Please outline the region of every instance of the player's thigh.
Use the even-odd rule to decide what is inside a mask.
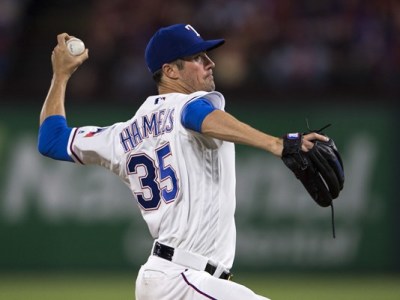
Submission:
[[[181,281],[178,274],[172,276],[167,272],[160,270],[155,270],[146,268],[142,268],[139,272],[136,282],[136,300],[153,300],[157,299],[164,300],[168,300],[185,299],[184,290],[179,289],[179,282]]]
[[[181,266],[160,258],[151,256],[147,262],[140,269],[136,282],[136,299],[139,300],[202,300],[206,299],[231,300],[263,300],[267,300],[267,298],[257,295],[252,291],[246,287],[235,282],[219,279],[203,271],[197,271],[185,268]]]
[[[139,271],[137,278],[136,283],[135,295],[137,300],[144,300],[159,299],[160,287],[165,280],[166,274],[161,271],[155,270],[148,270],[142,267]]]
[[[199,300],[204,299],[205,296],[210,299],[227,300],[268,300],[270,299],[256,294],[248,288],[240,284],[236,283],[232,281],[224,280],[216,278],[204,272],[191,271],[189,270],[183,273],[185,281],[188,286],[192,288],[193,300]]]
[[[185,271],[185,268],[164,260],[149,259],[149,262],[142,266],[138,274],[136,282],[136,300],[165,300],[190,299],[191,290],[187,286],[181,274]]]

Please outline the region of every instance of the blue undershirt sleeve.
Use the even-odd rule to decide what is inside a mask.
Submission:
[[[181,122],[184,127],[201,133],[201,126],[206,116],[210,113],[216,109],[211,103],[210,101],[204,98],[199,98],[187,104],[183,109],[181,117]]]
[[[72,130],[73,129],[68,127],[65,117],[58,115],[54,115],[46,118],[39,128],[38,144],[38,148],[39,152],[43,155],[57,160],[68,161],[73,162],[73,160],[68,154],[67,150],[69,137]]]

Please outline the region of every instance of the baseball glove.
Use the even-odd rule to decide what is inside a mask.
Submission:
[[[285,164],[295,175],[301,182],[316,203],[323,207],[331,206],[333,199],[337,198],[343,187],[344,181],[344,172],[342,160],[333,140],[330,138],[328,142],[315,141],[314,146],[310,151],[306,152],[301,150],[302,140],[303,134],[299,133],[291,133],[283,136],[283,148],[282,159]]]

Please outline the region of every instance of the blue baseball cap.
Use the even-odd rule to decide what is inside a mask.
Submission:
[[[149,71],[153,73],[161,69],[162,65],[166,63],[169,63],[177,59],[187,57],[198,53],[212,50],[222,45],[225,41],[224,39],[208,40],[204,40],[196,30],[190,24],[177,24],[170,26],[161,28],[154,34],[147,45],[145,53],[145,58]]]

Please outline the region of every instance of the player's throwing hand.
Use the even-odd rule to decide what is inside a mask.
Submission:
[[[71,54],[68,50],[66,45],[66,41],[74,37],[70,36],[66,33],[62,33],[57,36],[57,40],[58,42],[56,46],[53,51],[51,59],[52,61],[53,73],[57,78],[60,77],[60,79],[69,79],[74,72],[84,61],[88,59],[88,49],[86,49],[81,55],[75,56]]]

